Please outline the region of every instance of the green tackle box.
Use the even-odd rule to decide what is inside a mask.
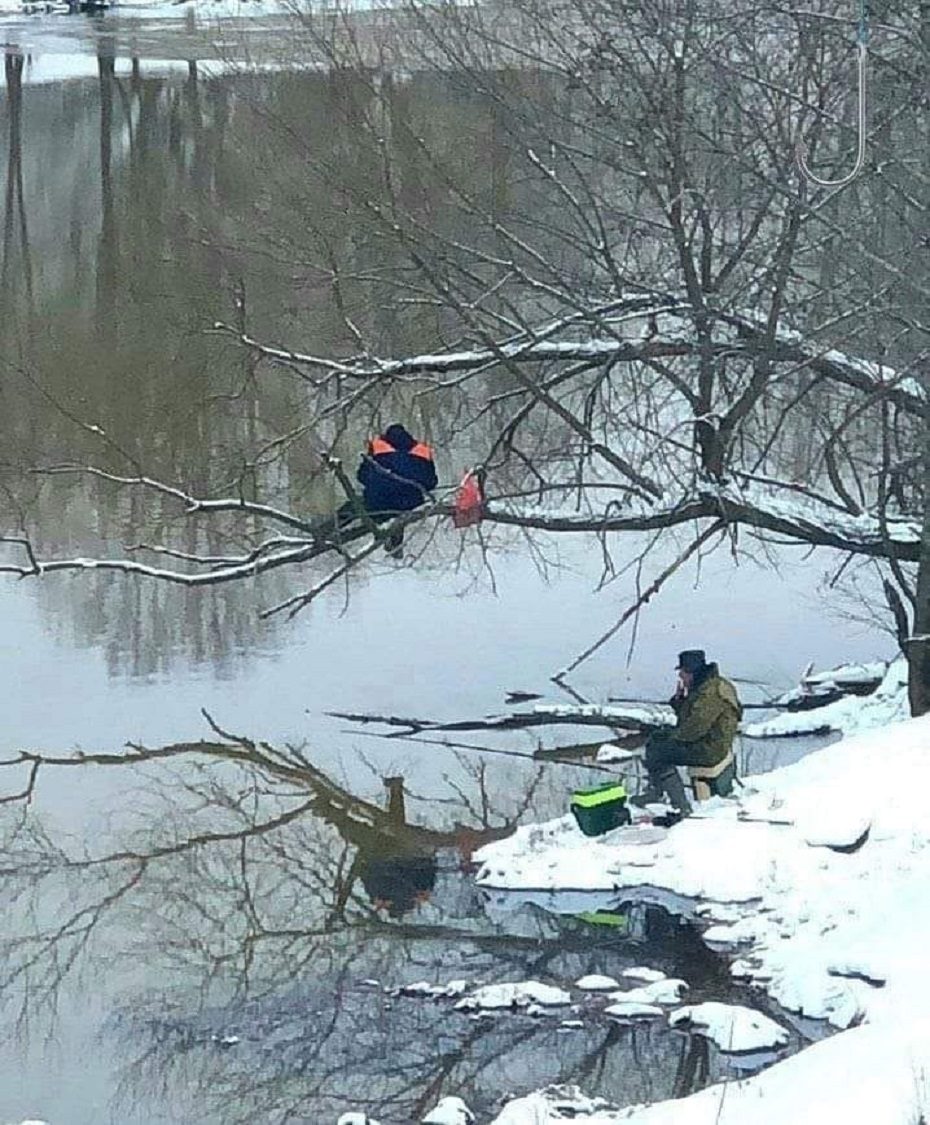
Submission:
[[[623,781],[613,781],[592,788],[573,791],[570,808],[582,832],[588,836],[597,836],[605,833],[616,827],[631,823],[631,817],[627,804],[627,794]]]

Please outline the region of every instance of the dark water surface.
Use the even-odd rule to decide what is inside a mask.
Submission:
[[[471,848],[509,824],[563,813],[569,788],[603,776],[587,770],[369,736],[324,713],[337,710],[459,719],[501,710],[506,689],[554,692],[548,678],[601,633],[636,596],[632,572],[598,591],[600,554],[552,539],[531,559],[516,541],[492,536],[491,568],[460,532],[443,527],[402,566],[379,559],[291,623],[257,613],[315,581],[314,568],[204,593],[100,574],[0,582],[0,674],[7,687],[1,750],[97,751],[210,737],[203,708],[227,731],[298,748],[326,776],[315,790],[230,762],[177,761],[169,767],[45,771],[30,809],[3,808],[6,907],[0,929],[0,981],[7,1032],[0,1044],[0,1121],[40,1116],[54,1125],[333,1121],[343,1109],[372,1108],[386,1122],[409,1121],[430,1098],[457,1092],[486,1112],[500,1095],[563,1079],[623,1103],[667,1096],[726,1072],[728,1064],[697,1041],[662,1027],[622,1028],[580,998],[582,1029],[560,1028],[561,1017],[507,1013],[475,1021],[446,1002],[386,994],[413,980],[571,980],[645,961],[689,980],[698,999],[734,996],[724,969],[679,922],[644,911],[617,934],[531,908],[495,913],[464,870]],[[0,287],[4,526],[27,525],[44,556],[92,555],[129,542],[222,553],[227,530],[192,523],[175,505],[85,477],[53,478],[32,470],[76,461],[126,472],[126,459],[202,495],[248,478],[259,493],[307,515],[331,510],[335,487],[319,469],[319,447],[332,439],[334,422],[287,371],[261,370],[208,326],[234,318],[233,295],[244,286],[251,332],[328,353],[353,350],[324,271],[327,241],[357,254],[360,282],[344,298],[386,355],[435,342],[439,329],[429,311],[393,316],[370,267],[389,267],[347,222],[331,189],[309,177],[297,135],[363,186],[372,179],[371,154],[340,108],[359,96],[351,76],[308,73],[150,76],[144,59],[134,71],[116,41],[100,51],[98,79],[21,86],[8,68],[0,154],[9,174]],[[885,655],[883,636],[829,613],[817,591],[831,558],[781,552],[778,572],[716,555],[678,575],[641,616],[633,661],[619,638],[580,669],[574,685],[588,698],[668,695],[676,651],[703,642],[726,670],[771,689],[789,686],[803,666]],[[516,198],[491,107],[453,81],[417,75],[398,83],[392,109],[450,150],[474,189]],[[438,401],[397,395],[370,404],[373,425],[400,411],[440,445],[440,470],[449,482],[470,462],[481,435],[453,433]],[[441,209],[442,194],[409,152],[395,155],[410,205]],[[362,800],[383,808],[385,776],[406,778],[408,831],[381,824]],[[800,754],[811,742],[748,748],[761,769]],[[540,742],[536,731],[486,738],[484,745],[530,754]],[[271,443],[311,415],[308,432],[279,447]],[[349,462],[366,435],[349,430],[341,438]],[[643,545],[626,540],[616,550],[629,562]],[[78,422],[102,427],[107,444]],[[268,821],[303,810],[273,829]]]

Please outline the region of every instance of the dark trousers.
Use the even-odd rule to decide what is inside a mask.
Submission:
[[[645,766],[650,776],[662,774],[671,766],[709,766],[706,749],[701,743],[682,743],[666,732],[657,732],[648,738],[645,749]]]
[[[647,789],[639,798],[654,802],[664,794],[682,815],[689,815],[692,809],[677,769],[678,766],[707,765],[706,749],[698,743],[678,742],[670,733],[656,732],[647,740],[644,761],[647,773]]]

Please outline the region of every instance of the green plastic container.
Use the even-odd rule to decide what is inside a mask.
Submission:
[[[627,803],[627,794],[623,781],[613,781],[593,788],[574,791],[570,806],[572,812],[582,832],[588,836],[598,836],[620,826],[631,823],[631,818]]]

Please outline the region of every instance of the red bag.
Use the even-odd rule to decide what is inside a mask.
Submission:
[[[484,513],[484,497],[480,482],[474,472],[468,471],[463,478],[455,499],[453,514],[453,523],[456,528],[462,528],[480,523]]]

